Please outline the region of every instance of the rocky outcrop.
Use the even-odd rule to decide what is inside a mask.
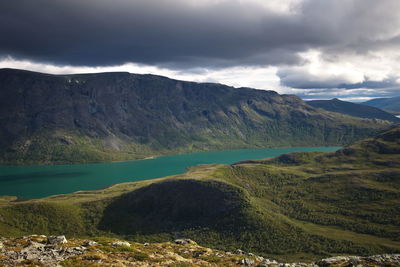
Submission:
[[[3,250],[0,249],[0,266],[14,266],[34,264],[33,265],[39,264],[47,266],[59,266],[59,263],[71,257],[79,256],[85,252],[86,248],[81,246],[62,246],[62,244],[66,244],[68,243],[64,236],[58,237],[54,237],[38,236],[34,235],[34,236],[23,237],[16,239],[2,239]]]
[[[328,267],[351,266],[400,266],[400,254],[386,254],[367,257],[351,256],[339,256],[325,259],[312,263],[280,263],[275,260],[269,259],[239,250],[228,252],[202,247],[190,239],[179,239],[172,242],[144,244],[118,240],[99,238],[98,242],[91,240],[74,239],[68,240],[63,236],[51,237],[33,235],[14,239],[0,238],[0,266],[88,266],[248,266],[271,267]]]
[[[382,255],[376,255],[368,257],[350,256],[341,256],[333,257],[321,260],[314,264],[320,267],[341,266],[400,266],[400,254],[384,254]]]
[[[66,240],[65,236],[52,236],[48,237],[48,243],[55,245],[56,244],[63,244],[67,243],[67,238]]]
[[[115,241],[117,242],[113,242],[112,245],[116,247],[130,247],[131,245],[129,242],[125,241]]]

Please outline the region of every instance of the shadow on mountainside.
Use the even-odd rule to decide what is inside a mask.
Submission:
[[[111,203],[105,208],[103,216],[99,224],[100,230],[110,231],[114,233],[127,235],[136,234],[155,234],[165,232],[181,231],[201,227],[206,227],[211,229],[224,228],[233,228],[241,223],[239,218],[243,218],[243,211],[249,205],[242,190],[236,187],[221,182],[213,181],[179,180],[172,180],[163,182],[152,184],[121,196]]]

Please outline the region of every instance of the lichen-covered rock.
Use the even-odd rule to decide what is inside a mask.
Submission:
[[[121,246],[130,247],[131,245],[129,242],[125,241],[117,241],[112,243],[113,246],[118,246],[116,247]]]
[[[255,261],[254,260],[249,258],[244,258],[246,259],[242,259],[240,262],[241,265],[248,266],[253,266],[255,265]]]
[[[200,246],[193,241],[189,242],[172,242],[144,244],[104,238],[99,238],[98,242],[78,239],[72,239],[65,243],[61,242],[52,244],[43,236],[26,236],[14,239],[0,238],[0,244],[3,244],[3,248],[0,252],[0,266],[44,266],[48,267],[71,266],[148,266],[156,267],[171,266],[200,266],[209,267],[222,266],[232,267],[236,266],[273,267],[348,267],[352,266],[363,267],[389,267],[400,266],[400,254],[386,254],[367,257],[351,256],[341,256],[324,259],[314,263],[279,263],[274,260],[261,257],[254,254],[242,251],[238,254],[207,248]],[[62,240],[62,238],[49,237],[50,240]]]
[[[317,266],[322,267],[346,266],[400,266],[400,254],[385,254],[381,255],[376,255],[368,257],[350,256],[340,256],[323,259],[315,263]]]
[[[244,253],[242,250],[238,249],[234,252],[234,253],[238,255],[243,255]]]
[[[35,235],[21,238],[6,240],[9,245],[0,252],[0,266],[23,266],[29,263],[33,266],[47,266],[51,267],[55,266],[59,266],[59,262],[63,261],[69,258],[81,255],[86,250],[79,247],[61,247],[60,245],[64,239],[58,238],[50,238],[51,241],[57,243],[47,243],[47,239],[42,236],[39,237]],[[35,242],[38,240],[46,240],[42,242]]]
[[[87,246],[85,247],[90,246],[95,246],[100,245],[98,243],[94,241],[88,240],[89,241],[85,241],[83,245],[83,246]]]
[[[48,243],[51,244],[64,244],[68,242],[65,236],[63,235],[61,236],[49,236],[48,239]]]
[[[177,244],[182,244],[180,245],[185,244],[196,244],[196,242],[190,239],[176,239],[174,242]]]

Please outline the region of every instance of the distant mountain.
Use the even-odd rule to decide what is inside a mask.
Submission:
[[[258,90],[247,88],[235,88],[220,84],[187,82],[175,80],[160,76],[123,73],[108,73],[65,75],[52,75],[12,69],[0,69],[0,163],[6,164],[94,162],[137,159],[161,154],[219,149],[255,147],[304,146],[342,145],[370,135],[387,126],[386,122],[378,122],[322,111],[308,105],[298,97],[290,95],[280,95],[273,91]]]
[[[307,101],[306,103],[316,108],[321,108],[328,111],[340,113],[356,117],[365,118],[377,119],[386,120],[399,123],[400,119],[393,115],[378,108],[365,105],[361,104],[357,104],[340,100],[336,98],[331,100],[319,100]]]
[[[387,98],[378,98],[367,101],[362,103],[362,104],[379,108],[383,110],[388,111],[394,113],[398,115],[400,114],[400,95],[399,97]]]

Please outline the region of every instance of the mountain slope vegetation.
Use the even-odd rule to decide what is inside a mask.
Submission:
[[[385,121],[362,119],[318,110],[308,105],[296,96],[280,95],[275,92],[245,88],[235,88],[219,84],[187,82],[174,80],[159,76],[124,73],[109,73],[66,75],[52,75],[12,69],[1,69],[0,77],[0,164],[64,163],[97,162],[138,159],[161,154],[221,149],[255,147],[306,146],[341,145],[372,135],[389,124]]]
[[[141,242],[151,242],[168,241],[178,237],[192,238],[202,245],[230,250],[239,249],[282,260],[310,260],[331,255],[344,254],[369,255],[383,253],[400,253],[400,127],[394,127],[372,138],[365,139],[332,153],[312,152],[291,153],[270,159],[240,162],[230,165],[205,165],[194,167],[184,174],[165,178],[116,185],[103,190],[77,192],[77,193],[21,202],[13,202],[11,198],[4,198],[0,205],[0,231],[2,235],[15,236],[26,234],[66,234],[70,236],[102,236],[119,237]]]
[[[306,103],[316,108],[321,108],[328,111],[340,113],[356,117],[376,119],[386,120],[398,123],[400,122],[400,119],[390,113],[384,111],[378,108],[362,104],[358,104],[339,100],[335,98],[330,100],[317,100],[307,101]]]

